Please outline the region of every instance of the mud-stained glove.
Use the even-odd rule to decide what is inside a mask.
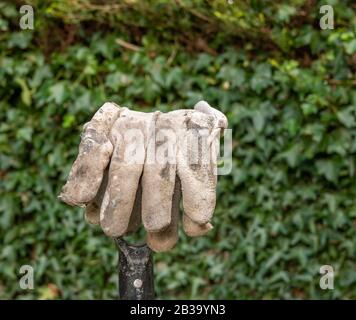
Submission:
[[[168,113],[145,113],[133,111],[110,103],[104,104],[84,128],[78,156],[72,167],[68,180],[60,196],[61,200],[71,205],[86,205],[86,220],[91,223],[100,224],[106,234],[113,237],[119,237],[137,230],[142,221],[147,233],[147,245],[155,251],[165,251],[173,248],[178,239],[179,209],[180,200],[182,195],[184,212],[182,220],[185,233],[190,236],[200,236],[212,229],[211,220],[215,208],[217,175],[217,160],[220,132],[227,127],[227,119],[221,112],[211,107],[202,100],[193,109],[172,111]]]

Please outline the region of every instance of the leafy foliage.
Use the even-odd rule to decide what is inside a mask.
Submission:
[[[328,1],[335,9],[335,30],[319,29],[319,9],[323,2],[307,0],[281,1],[175,1],[97,1],[66,0],[62,1],[31,1],[35,8],[35,30],[20,30],[18,24],[20,3],[6,2],[0,4],[0,232],[0,297],[24,299],[29,298],[54,299],[115,298],[117,254],[113,243],[99,229],[84,222],[82,209],[70,208],[60,203],[56,198],[76,155],[82,126],[105,100],[145,111],[190,108],[202,97],[227,114],[234,138],[233,169],[231,175],[220,177],[214,230],[206,237],[195,239],[187,238],[182,232],[177,246],[172,252],[156,255],[156,287],[159,298],[224,298],[228,299],[279,298],[291,299],[308,298],[356,298],[356,179],[356,98],[355,81],[356,57],[355,8],[351,1]],[[23,291],[18,286],[19,269],[24,263],[35,266],[35,291]],[[332,265],[336,271],[335,290],[321,290],[319,286],[319,267],[325,264]]]

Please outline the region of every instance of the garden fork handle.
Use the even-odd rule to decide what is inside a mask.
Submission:
[[[130,245],[121,238],[114,238],[114,239],[119,250],[119,257],[118,268],[119,280],[118,287],[119,299],[124,300],[151,300],[155,298],[154,288],[153,265],[153,256],[152,251],[146,244],[136,245]]]

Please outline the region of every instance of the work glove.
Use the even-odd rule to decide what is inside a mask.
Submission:
[[[137,230],[142,222],[147,232],[147,244],[154,251],[165,251],[173,248],[178,239],[179,210],[180,200],[182,196],[184,213],[182,219],[184,232],[190,236],[200,236],[212,229],[211,221],[216,201],[217,161],[220,134],[227,126],[227,119],[221,112],[211,107],[204,101],[200,101],[193,109],[181,110],[164,113],[159,112],[145,113],[122,108],[112,103],[106,103],[99,109],[90,122],[84,125],[78,156],[73,165],[66,183],[59,198],[70,205],[86,206],[85,216],[88,222],[101,225],[104,232],[111,237],[120,237]]]

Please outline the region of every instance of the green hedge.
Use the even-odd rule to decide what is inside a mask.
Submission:
[[[217,209],[213,221],[215,228],[208,236],[197,239],[188,238],[181,232],[178,245],[169,253],[155,255],[157,295],[161,298],[258,299],[356,298],[356,98],[355,81],[356,59],[355,7],[352,1],[328,1],[335,9],[335,30],[320,30],[319,23],[321,1],[213,1],[98,1],[67,0],[59,1],[28,1],[35,6],[35,30],[20,30],[18,24],[20,3],[1,2],[0,10],[0,298],[80,299],[87,298],[111,299],[116,297],[116,272],[117,254],[114,244],[99,229],[84,223],[82,209],[72,208],[60,203],[56,198],[76,155],[82,126],[102,103],[109,100],[140,110],[190,108],[202,97],[227,114],[234,135],[233,173],[219,178]],[[25,292],[18,287],[19,269],[23,263],[35,266],[35,290]],[[332,265],[336,271],[335,290],[321,290],[319,268],[324,264]],[[117,38],[136,46],[118,45]]]

